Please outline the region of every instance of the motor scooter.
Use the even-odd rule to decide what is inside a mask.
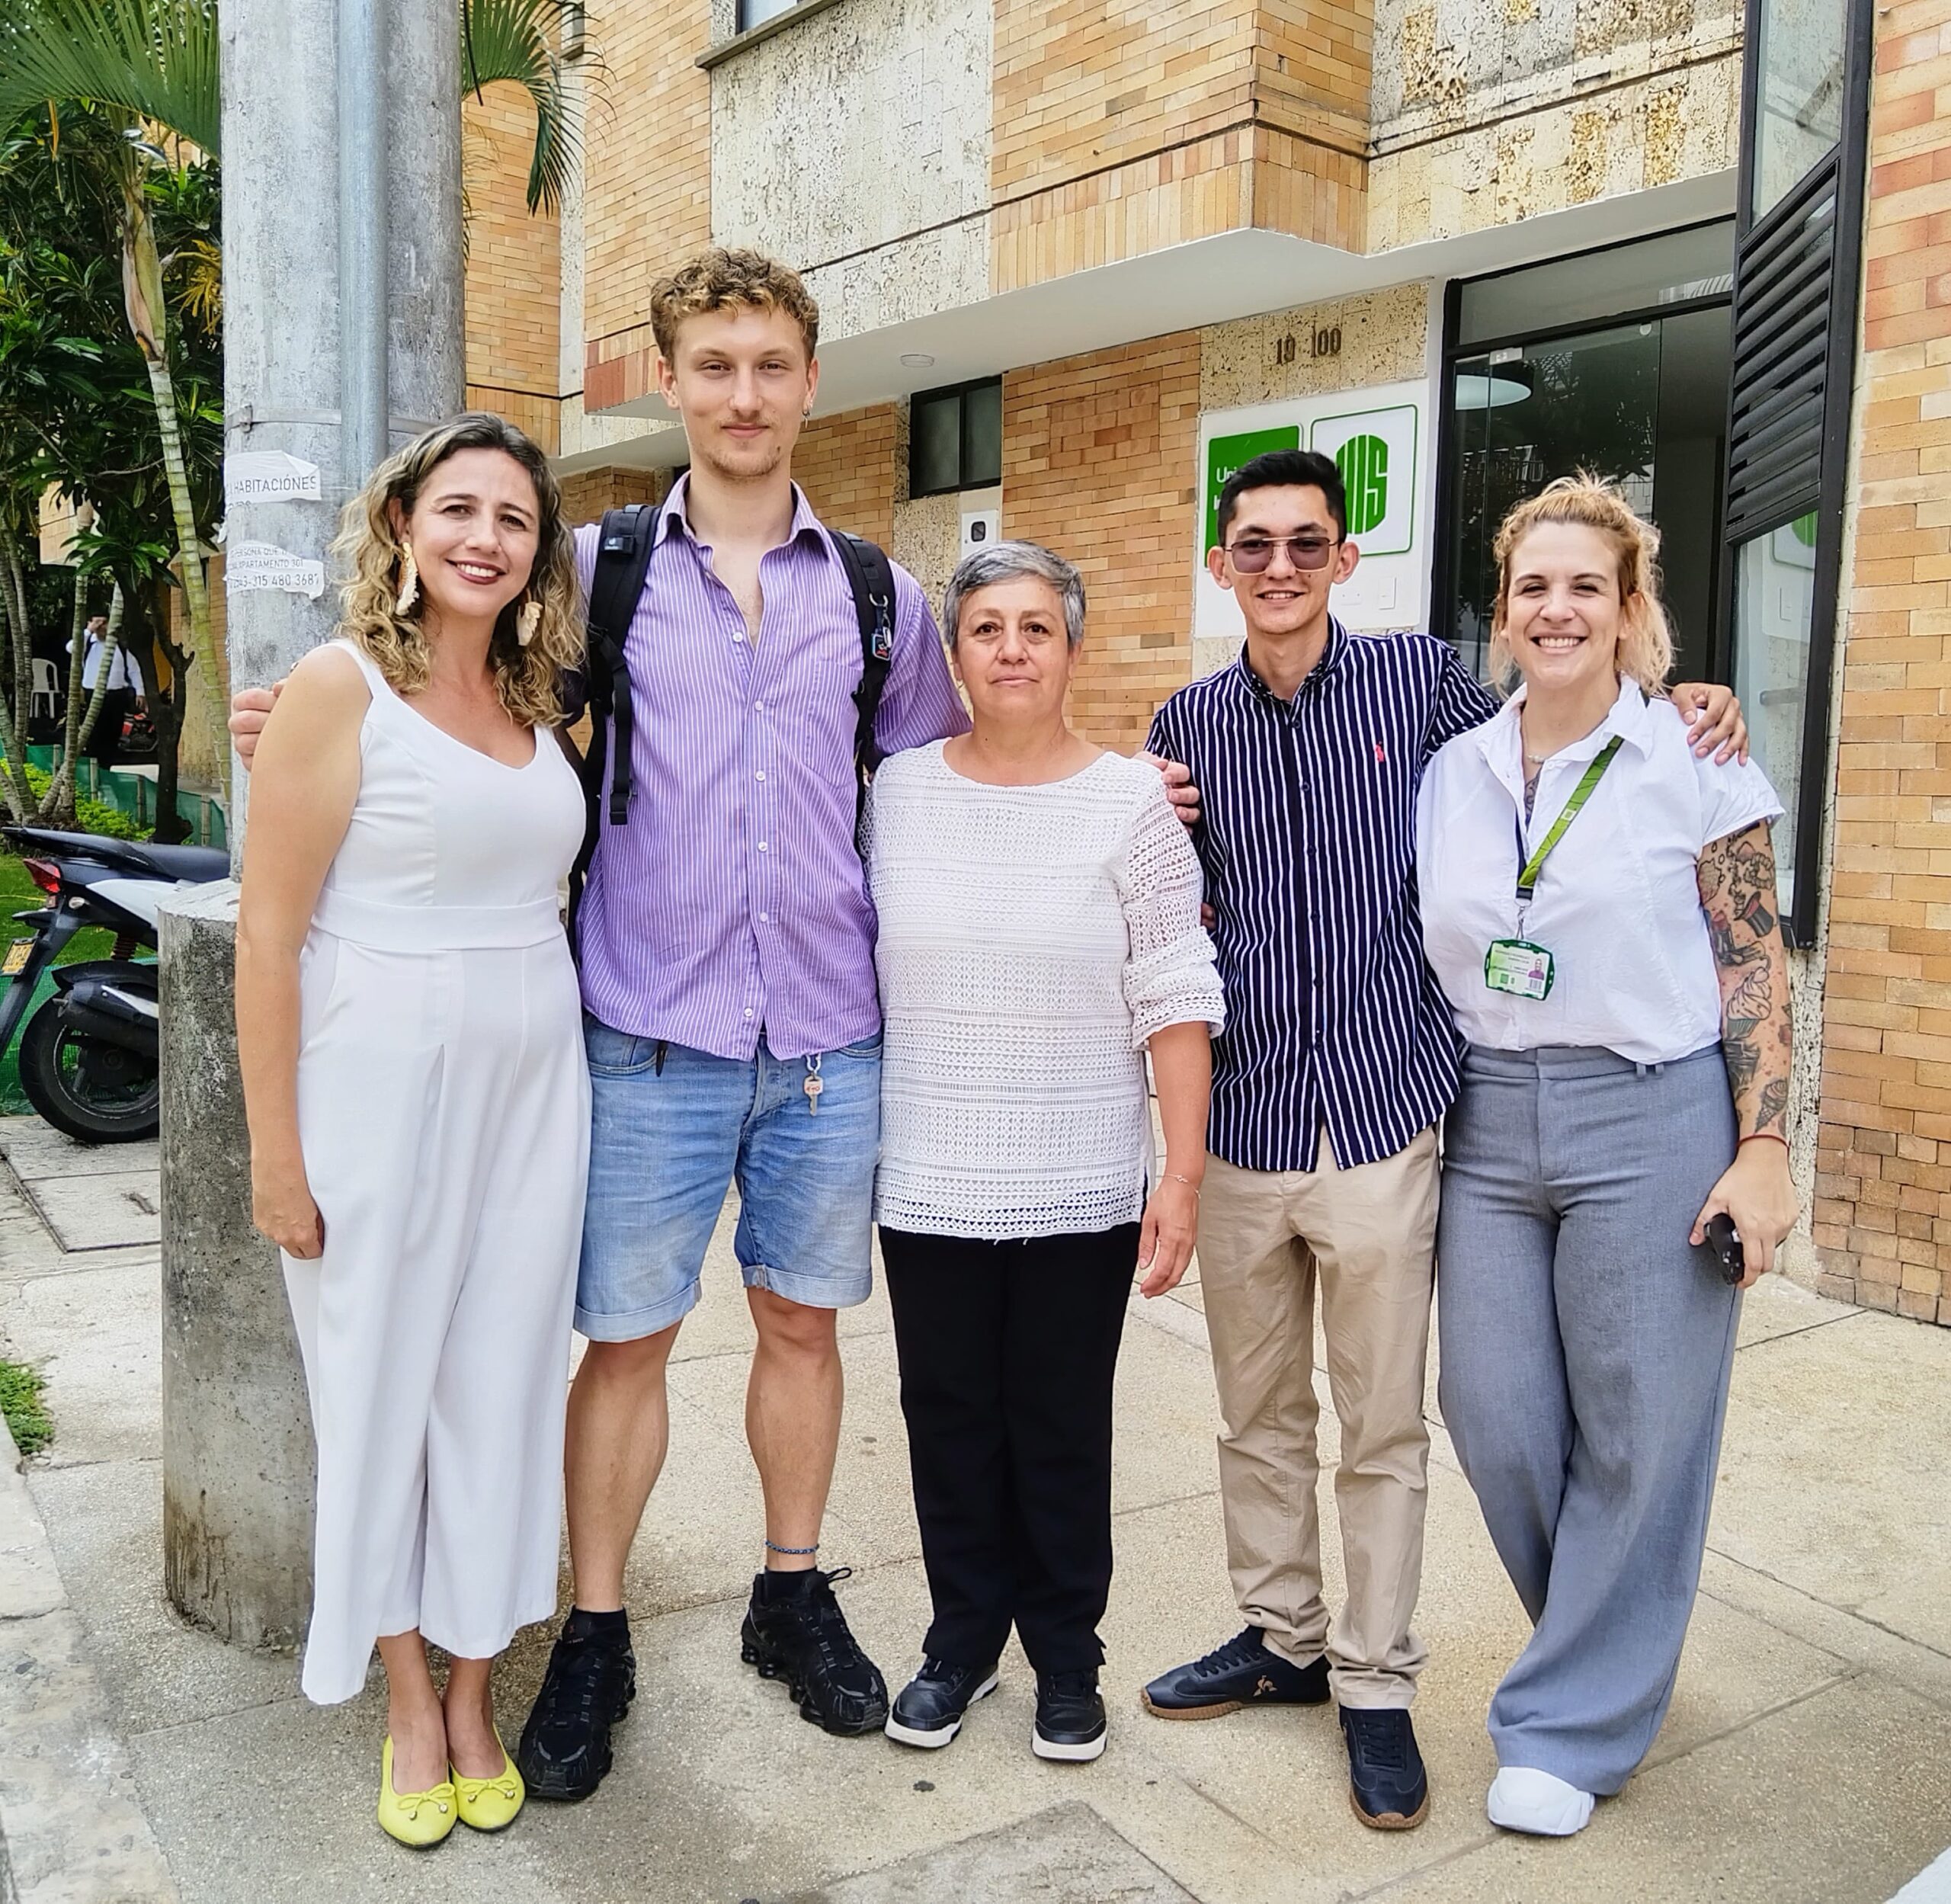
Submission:
[[[10,825],[0,832],[50,901],[45,907],[14,915],[16,922],[34,928],[32,936],[14,939],[0,959],[0,1053],[7,1050],[43,975],[51,971],[56,992],[27,1020],[18,1053],[21,1088],[34,1109],[53,1127],[85,1143],[127,1142],[155,1135],[159,1120],[158,973],[155,962],[136,958],[137,947],[155,948],[160,899],[173,887],[227,877],[229,854],[219,849],[152,844]],[[116,935],[111,957],[56,966],[54,961],[78,930],[104,926]]]

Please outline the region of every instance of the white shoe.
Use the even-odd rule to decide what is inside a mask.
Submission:
[[[1572,1835],[1581,1830],[1590,1819],[1595,1803],[1593,1796],[1544,1771],[1529,1768],[1507,1766],[1501,1768],[1489,1790],[1486,1809],[1491,1822],[1503,1829],[1527,1834],[1560,1837]]]

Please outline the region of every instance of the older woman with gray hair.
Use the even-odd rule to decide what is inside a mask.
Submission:
[[[946,1746],[971,1704],[991,1691],[1013,1624],[1037,1678],[1033,1750],[1046,1759],[1093,1760],[1106,1745],[1098,1633],[1111,1579],[1110,1476],[1113,1376],[1131,1282],[1154,1297],[1178,1283],[1193,1246],[1209,1088],[1209,1034],[1223,1016],[1212,945],[1200,923],[1200,868],[1155,768],[1104,752],[1069,729],[1064,707],[1084,630],[1084,591],[1076,568],[1044,548],[1019,542],[995,544],[965,559],[947,588],[943,624],[974,721],[970,733],[894,756],[877,771],[871,802],[870,889],[879,917],[877,966],[885,1019],[881,1155],[875,1201],[895,1328],[916,1508],[934,1609],[921,1670],[894,1702],[886,1731],[911,1746]],[[1149,1051],[1166,1152],[1155,1163],[1146,1079]]]

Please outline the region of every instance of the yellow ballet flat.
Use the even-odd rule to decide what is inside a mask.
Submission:
[[[457,1816],[457,1793],[452,1781],[444,1781],[424,1790],[401,1794],[393,1788],[393,1749],[389,1734],[383,1745],[382,1780],[377,1809],[377,1819],[382,1829],[397,1841],[415,1849],[428,1848],[444,1840],[453,1830]]]
[[[521,1810],[525,1798],[525,1787],[519,1772],[502,1747],[503,1765],[501,1774],[485,1778],[469,1778],[450,1767],[460,1821],[479,1832],[495,1832],[507,1828]]]

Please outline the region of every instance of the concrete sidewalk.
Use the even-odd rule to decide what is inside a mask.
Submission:
[[[749,1328],[722,1231],[703,1306],[685,1328],[673,1367],[673,1451],[634,1556],[631,1593],[641,1691],[602,1793],[579,1808],[532,1806],[505,1838],[457,1837],[425,1857],[395,1848],[371,1820],[383,1697],[322,1712],[301,1701],[291,1659],[236,1654],[174,1620],[159,1592],[158,1290],[152,1155],[78,1149],[27,1120],[5,1120],[0,1143],[0,1351],[44,1368],[57,1439],[0,1498],[0,1819],[11,1866],[0,1901],[183,1899],[187,1904],[371,1899],[889,1904],[920,1899],[1047,1904],[1302,1904],[1354,1898],[1559,1904],[1629,1899],[1882,1904],[1951,1843],[1951,1333],[1824,1302],[1773,1279],[1748,1297],[1705,1580],[1671,1715],[1645,1769],[1580,1838],[1561,1845],[1507,1838],[1485,1822],[1486,1701],[1525,1630],[1431,1403],[1434,1452],[1421,1627],[1431,1650],[1417,1719],[1434,1788],[1428,1823],[1399,1836],[1366,1832],[1351,1816],[1332,1711],[1247,1713],[1207,1725],[1158,1723],[1137,1707],[1142,1680],[1236,1630],[1225,1575],[1211,1437],[1216,1422],[1197,1285],[1134,1313],[1121,1368],[1116,1494],[1119,1571],[1106,1631],[1112,1745],[1094,1767],[1051,1766],[1029,1753],[1032,1677],[1018,1654],[953,1749],[935,1755],[825,1736],[737,1661],[737,1625],[755,1560],[760,1503],[740,1425]],[[886,1307],[879,1297],[843,1318],[850,1385],[846,1429],[823,1559],[855,1570],[839,1590],[862,1641],[897,1682],[913,1662],[926,1615]],[[540,1675],[548,1634],[519,1641],[499,1676],[504,1730],[516,1730]],[[1951,1893],[1943,1870],[1919,1880],[1919,1896]],[[1331,1508],[1330,1595],[1341,1591]]]

